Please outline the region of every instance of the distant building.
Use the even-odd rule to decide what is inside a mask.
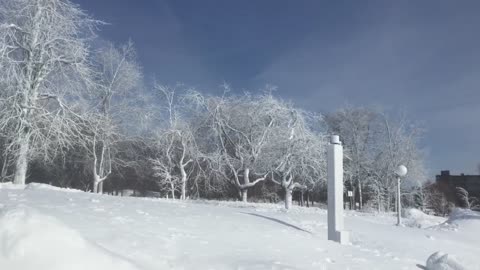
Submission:
[[[462,205],[458,198],[456,188],[461,187],[465,189],[469,194],[469,196],[479,198],[480,200],[480,175],[467,175],[463,174],[457,175],[451,175],[449,170],[443,170],[440,175],[436,175],[436,183],[438,187],[445,195],[448,201],[453,202],[457,205]]]

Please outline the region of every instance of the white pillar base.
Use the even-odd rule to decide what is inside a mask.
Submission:
[[[333,235],[329,235],[328,241],[329,240],[334,241],[344,245],[350,244],[349,237],[350,234],[349,231],[335,231]]]

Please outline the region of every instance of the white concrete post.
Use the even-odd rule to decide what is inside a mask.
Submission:
[[[329,147],[328,148],[327,167],[328,183],[328,240],[336,241],[341,244],[349,244],[349,236],[348,232],[344,230],[343,203],[343,148],[338,135],[332,135]]]

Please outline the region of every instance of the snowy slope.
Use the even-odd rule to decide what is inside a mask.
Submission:
[[[373,269],[418,269],[416,264],[426,265],[426,259],[434,252],[441,251],[454,257],[468,269],[480,269],[477,258],[480,253],[480,219],[469,218],[467,222],[454,221],[425,228],[394,226],[395,220],[391,215],[376,216],[365,213],[347,212],[346,225],[351,232],[352,245],[342,246],[326,240],[326,210],[294,207],[290,212],[283,211],[281,206],[273,205],[209,202],[187,202],[106,196],[60,189],[38,184],[29,185],[24,188],[13,187],[8,184],[1,184],[0,192],[0,269],[47,269],[51,270],[70,269],[117,269],[121,270],[186,269]],[[436,217],[436,222],[441,223],[445,220]]]

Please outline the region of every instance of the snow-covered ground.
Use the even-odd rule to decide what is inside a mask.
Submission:
[[[427,257],[438,251],[448,254],[468,269],[480,269],[480,215],[466,211],[456,211],[449,220],[428,216],[415,211],[407,212],[406,227],[396,227],[394,215],[375,215],[367,213],[346,212],[346,226],[351,232],[351,245],[342,246],[327,240],[327,213],[324,209],[295,207],[288,212],[283,211],[281,205],[251,204],[228,202],[207,202],[160,200],[107,196],[55,188],[46,185],[32,184],[20,188],[7,184],[0,184],[0,269],[47,269],[51,270],[70,269],[106,270],[213,269],[418,269],[417,264],[426,265]],[[432,264],[440,261],[440,253],[432,257]]]

